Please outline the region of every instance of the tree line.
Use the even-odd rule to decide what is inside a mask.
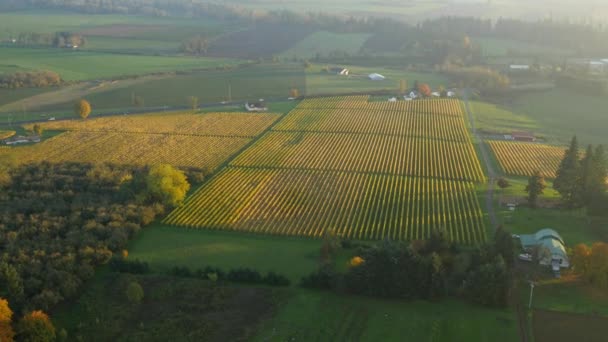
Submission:
[[[558,168],[554,182],[554,187],[559,193],[562,199],[563,204],[568,208],[577,208],[586,207],[592,215],[608,215],[608,196],[606,192],[608,189],[606,183],[608,179],[608,158],[602,145],[594,147],[590,144],[583,155],[581,154],[576,136],[572,138],[569,148],[566,151],[562,160]]]
[[[122,253],[128,241],[143,227],[150,223],[167,208],[179,203],[189,187],[182,172],[166,166],[148,168],[72,163],[53,164],[40,163],[10,168],[3,171],[9,175],[0,187],[0,296],[8,300],[15,311],[24,313],[34,310],[49,310],[62,301],[75,296],[84,282],[92,277],[96,266],[109,262],[113,255]]]
[[[62,85],[63,81],[60,75],[51,71],[32,71],[28,72],[17,72],[9,74],[0,74],[0,88],[7,88],[11,89],[22,88],[40,88],[58,86]]]
[[[460,39],[464,35],[480,37],[494,37],[570,49],[589,54],[606,53],[608,49],[604,43],[608,38],[608,31],[603,26],[584,23],[575,23],[564,20],[545,19],[534,22],[516,19],[500,18],[495,21],[489,19],[470,17],[445,17],[426,20],[415,25],[388,18],[360,17],[342,17],[320,13],[297,13],[285,10],[264,10],[247,8],[237,5],[202,2],[195,2],[188,0],[161,1],[157,0],[3,0],[0,4],[0,8],[11,9],[34,8],[55,8],[72,10],[87,13],[112,13],[160,16],[210,17],[224,20],[237,20],[251,23],[258,22],[313,25],[323,29],[339,32],[351,32],[384,33],[397,32],[404,37],[414,32],[420,32],[450,40]]]
[[[67,32],[48,33],[28,32],[22,32],[11,38],[14,39],[14,44],[24,45],[49,46],[60,48],[82,47],[86,45],[87,41],[85,37],[77,33]]]
[[[437,230],[428,241],[414,241],[410,243],[386,241],[370,246],[364,245],[356,246],[356,256],[351,259],[349,270],[344,273],[336,272],[333,261],[338,245],[334,239],[326,237],[321,250],[322,259],[319,269],[301,280],[300,285],[304,287],[330,290],[360,295],[391,298],[437,300],[448,297],[461,297],[478,304],[495,307],[503,307],[507,305],[510,292],[514,257],[514,247],[511,235],[500,227],[495,234],[494,241],[472,250],[463,248],[447,241],[441,230]]]

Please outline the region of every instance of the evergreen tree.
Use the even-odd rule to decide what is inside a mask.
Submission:
[[[593,155],[592,162],[592,179],[591,181],[596,188],[594,189],[602,193],[606,192],[607,188],[606,182],[608,179],[608,159],[605,153],[604,147],[602,145],[598,145],[595,150]]]
[[[557,176],[554,182],[554,187],[561,195],[563,203],[569,208],[575,208],[581,204],[581,193],[579,177],[580,177],[580,161],[578,155],[579,148],[576,136],[574,136],[571,142],[568,150],[566,150],[564,157],[557,171]]]
[[[593,145],[588,145],[585,155],[581,161],[580,166],[579,185],[581,193],[581,199],[583,200],[584,204],[588,204],[592,195],[594,191],[593,186],[594,175],[593,159],[594,161],[593,149]]]

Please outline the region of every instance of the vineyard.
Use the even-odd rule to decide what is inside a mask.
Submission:
[[[19,162],[33,162],[37,161],[62,162],[109,163],[141,166],[162,163],[167,163],[180,168],[188,168],[212,171],[222,164],[226,159],[237,152],[277,119],[278,115],[271,114],[213,113],[204,115],[150,115],[127,117],[112,117],[93,120],[56,122],[45,124],[46,129],[67,129],[68,131],[35,145],[14,148],[9,153],[15,154]]]
[[[42,124],[43,128],[49,130],[63,130],[97,132],[146,133],[155,133],[208,136],[243,137],[256,137],[278,118],[276,114],[259,113],[254,115],[247,113],[218,113],[196,114],[171,113],[160,114],[107,117],[89,120],[74,120],[49,122]]]
[[[15,131],[1,130],[0,131],[0,140],[7,139],[15,135],[16,133]]]
[[[556,177],[556,172],[562,159],[566,148],[547,145],[517,142],[497,141],[489,141],[488,143],[496,157],[501,167],[506,174],[520,176],[530,176],[539,170],[543,176],[551,179]]]
[[[473,146],[468,136],[461,104],[455,100],[429,100],[391,103],[385,102],[368,102],[368,97],[349,97],[319,98],[304,100],[268,132],[238,156],[223,170],[187,199],[186,203],[174,211],[165,219],[165,223],[192,228],[201,228],[296,236],[321,237],[329,230],[341,236],[356,239],[384,239],[408,240],[428,238],[433,230],[441,228],[452,241],[465,244],[478,243],[486,239],[483,215],[477,198],[476,183],[485,179]]]

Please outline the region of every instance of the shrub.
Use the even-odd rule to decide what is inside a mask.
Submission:
[[[125,259],[121,257],[113,257],[109,263],[110,269],[115,272],[123,273],[140,274],[144,274],[149,273],[149,267],[148,263],[140,261],[137,259],[131,261]]]
[[[143,299],[144,295],[144,291],[140,284],[135,281],[131,281],[127,287],[126,292],[126,296],[130,303],[135,304],[140,304]]]

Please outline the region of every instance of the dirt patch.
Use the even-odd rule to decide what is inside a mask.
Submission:
[[[79,33],[85,36],[101,36],[121,38],[133,38],[143,33],[158,32],[167,28],[160,25],[137,25],[117,24],[115,25],[109,25],[101,26],[83,30]]]
[[[608,318],[599,316],[567,313],[543,310],[534,310],[533,321],[533,326],[534,340],[537,342],[570,342],[574,341],[597,342],[606,342],[608,334]]]

